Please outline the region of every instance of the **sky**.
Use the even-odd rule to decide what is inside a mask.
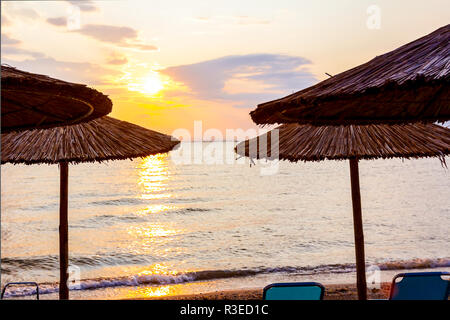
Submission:
[[[282,0],[174,1],[105,0],[101,1],[15,1],[1,3],[1,62],[27,71],[44,74],[67,81],[83,83],[108,95],[114,103],[111,116],[169,134],[180,128],[193,133],[194,121],[202,121],[202,129],[216,129],[223,133],[228,129],[256,129],[248,113],[258,104],[279,98],[307,87],[327,78],[327,74],[337,74],[427,34],[450,22],[450,0],[409,1],[399,0],[318,0],[314,1]]]

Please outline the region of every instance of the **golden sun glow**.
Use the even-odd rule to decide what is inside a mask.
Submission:
[[[127,94],[123,95],[123,99],[129,101],[130,96],[126,95],[131,92],[134,99],[141,101],[140,106],[151,108],[163,108],[170,107],[185,106],[184,102],[181,102],[180,98],[168,97],[167,93],[174,92],[190,92],[189,87],[182,83],[174,81],[171,77],[164,73],[164,68],[157,64],[152,65],[136,63],[134,64],[129,63],[121,69],[122,76],[113,81],[119,86],[125,85],[128,92]]]
[[[163,78],[157,71],[151,71],[142,77],[137,79],[137,81],[131,81],[128,85],[128,89],[132,91],[136,91],[144,94],[152,96],[156,95],[168,85],[168,80]]]
[[[157,72],[151,72],[146,78],[143,84],[143,93],[147,93],[148,94],[153,95],[157,93],[162,90],[164,86],[163,82],[161,78]]]

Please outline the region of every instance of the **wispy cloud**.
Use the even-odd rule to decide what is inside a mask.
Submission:
[[[4,1],[6,2],[2,2],[1,19],[1,24],[3,31],[7,28],[9,28],[14,25],[14,22],[19,21],[30,23],[36,22],[41,16],[34,9],[14,6],[14,4]]]
[[[121,72],[103,67],[99,65],[87,62],[79,62],[63,61],[41,55],[31,59],[20,60],[8,59],[2,59],[3,62],[23,70],[51,76],[63,80],[91,85],[105,85],[110,83],[106,80],[109,78],[114,78],[119,76]]]
[[[154,45],[136,42],[129,42],[127,43],[121,43],[120,46],[126,48],[131,48],[136,49],[142,51],[156,51],[160,49],[158,47]]]
[[[10,37],[6,34],[1,33],[1,45],[15,45],[21,43],[21,41]]]
[[[40,16],[34,9],[28,8],[23,8],[25,7],[20,8],[16,8],[10,7],[7,12],[10,17],[13,17],[22,18],[34,20],[39,18]]]
[[[65,17],[50,17],[52,18],[47,18],[46,22],[55,26],[66,26],[67,24],[67,18]]]
[[[88,0],[80,1],[81,0],[76,1],[68,0],[66,1],[73,5],[78,7],[82,12],[92,12],[100,10],[95,6],[93,2]]]
[[[234,55],[188,65],[171,67],[161,71],[164,74],[169,75],[172,79],[189,87],[191,94],[197,98],[206,100],[227,101],[233,106],[249,108],[260,102],[277,98],[308,86],[318,81],[306,67],[311,62],[305,58],[293,56],[272,54],[250,54],[248,55]]]
[[[7,16],[3,15],[1,17],[1,24],[2,28],[9,26],[13,23],[11,21]]]
[[[17,55],[30,57],[35,58],[43,58],[47,56],[44,53],[36,51],[25,49],[20,48],[13,46],[3,46],[3,44],[1,49],[2,53],[2,62],[5,61],[4,56],[17,56]]]
[[[106,63],[112,65],[122,65],[127,63],[128,61],[127,57],[126,57],[115,52],[114,52],[110,54],[110,55],[107,59]]]
[[[118,26],[108,25],[92,24],[88,24],[83,26],[79,29],[74,31],[90,37],[100,41],[120,44],[130,39],[136,39],[138,35],[137,31],[129,27]]]
[[[78,29],[71,30],[71,32],[78,33],[96,40],[99,41],[116,45],[125,48],[130,48],[142,51],[154,51],[158,50],[158,47],[154,45],[145,43],[139,40],[139,36],[138,31],[130,27],[98,24],[87,24]],[[59,27],[66,25],[66,18],[62,17],[57,17],[53,18],[48,18],[46,22]]]

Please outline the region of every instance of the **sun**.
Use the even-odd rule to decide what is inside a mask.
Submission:
[[[148,97],[155,98],[163,98],[165,92],[177,89],[185,89],[177,83],[173,81],[170,77],[159,71],[161,68],[157,68],[149,70],[131,70],[124,72],[124,76],[120,78],[120,81],[127,83],[127,88],[129,91],[138,92],[143,95]]]
[[[150,71],[142,76],[134,76],[130,73],[125,79],[129,81],[128,84],[128,89],[132,91],[136,91],[146,95],[153,96],[157,95],[166,86],[166,82],[158,72],[154,71]]]
[[[152,71],[145,77],[142,86],[142,92],[150,95],[154,95],[156,94],[164,88],[164,85],[162,80],[160,76],[157,72]]]

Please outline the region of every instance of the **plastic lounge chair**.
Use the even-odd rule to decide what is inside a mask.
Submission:
[[[403,273],[396,275],[393,279],[390,292],[389,300],[447,300],[450,289],[450,281],[442,278],[442,276],[450,276],[450,273],[446,272],[423,272],[419,273]]]
[[[271,284],[265,287],[263,291],[263,299],[266,300],[322,300],[324,295],[325,288],[319,283],[313,282],[299,282],[295,283],[277,283]]]
[[[0,299],[3,299],[7,288],[11,286],[18,285],[28,285],[37,287],[35,292],[36,294],[36,299],[39,300],[39,287],[37,283],[35,282],[12,282],[8,283],[4,286],[0,296]]]

